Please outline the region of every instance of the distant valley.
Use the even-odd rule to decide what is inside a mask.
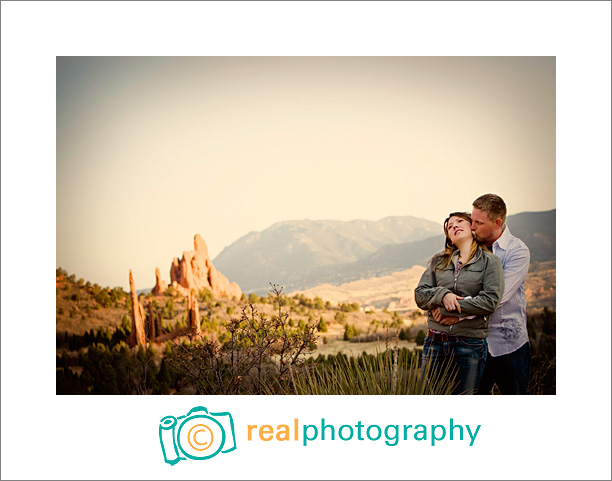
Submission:
[[[417,286],[425,267],[416,265],[408,269],[380,277],[374,277],[345,283],[340,285],[322,284],[309,289],[290,292],[289,295],[303,295],[310,298],[319,297],[336,305],[357,302],[366,310],[385,309],[403,314],[408,313],[417,309],[414,296],[414,291]],[[525,284],[525,289],[528,310],[546,307],[556,309],[556,262],[552,261],[532,262]]]

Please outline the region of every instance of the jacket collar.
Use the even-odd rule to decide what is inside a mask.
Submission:
[[[507,225],[505,225],[502,234],[493,244],[493,246],[497,245],[500,248],[505,251],[508,249],[512,236],[509,229]]]
[[[471,264],[479,260],[482,254],[482,248],[480,247],[479,246],[474,256],[468,263],[464,264],[464,266],[467,265]],[[453,264],[456,268],[459,255],[459,251],[458,249],[454,251],[454,252],[451,259]]]

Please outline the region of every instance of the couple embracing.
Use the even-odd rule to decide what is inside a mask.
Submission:
[[[415,292],[415,301],[420,308],[428,311],[428,330],[423,349],[423,363],[431,362],[435,373],[448,363],[457,372],[454,394],[490,394],[495,383],[502,394],[526,394],[529,377],[530,357],[524,286],[530,259],[529,249],[521,240],[513,236],[505,224],[507,209],[502,197],[492,194],[485,194],[474,201],[472,213],[458,212],[451,213],[444,223],[445,241],[444,251],[431,258]]]

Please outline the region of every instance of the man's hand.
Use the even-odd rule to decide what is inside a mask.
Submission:
[[[449,325],[447,326],[453,325],[461,321],[459,317],[445,317],[438,321],[438,322],[443,325]]]
[[[461,308],[459,304],[458,300],[463,300],[464,298],[449,292],[443,297],[442,301],[447,311],[453,311],[457,310],[457,312],[461,313]]]
[[[440,313],[440,308],[438,307],[430,311],[435,321],[441,323],[439,324],[448,325],[453,325],[459,322],[461,322],[460,321],[459,317],[445,317],[443,318]]]

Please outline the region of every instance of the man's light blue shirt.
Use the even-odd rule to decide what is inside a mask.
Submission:
[[[489,352],[494,357],[512,353],[529,341],[527,326],[525,280],[529,269],[530,259],[530,252],[525,243],[511,234],[509,229],[506,225],[501,236],[493,244],[493,253],[502,260],[505,288],[503,296],[496,310],[491,317],[489,334],[487,338]]]

